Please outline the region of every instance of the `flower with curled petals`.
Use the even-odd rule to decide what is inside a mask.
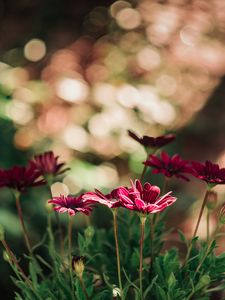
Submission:
[[[68,170],[68,168],[64,168],[65,163],[59,163],[58,160],[59,156],[55,156],[53,152],[51,151],[49,151],[42,154],[36,155],[34,157],[32,161],[31,159],[31,164],[45,177],[50,175],[55,176],[59,175],[63,173]]]
[[[225,168],[220,168],[218,164],[215,164],[209,161],[206,161],[205,164],[199,162],[193,161],[192,164],[192,169],[190,173],[197,178],[204,181],[210,186],[214,186],[218,184],[225,184]]]
[[[170,143],[176,138],[175,135],[171,134],[164,135],[157,137],[152,137],[144,135],[143,137],[140,137],[130,130],[128,130],[128,135],[135,140],[145,147],[148,148],[158,149]]]
[[[119,200],[118,199],[118,189],[116,189],[112,190],[112,192],[108,194],[104,194],[100,191],[96,189],[95,188],[95,192],[88,192],[83,195],[83,199],[89,201],[96,202],[94,203],[99,203],[106,206],[110,208],[116,208],[121,206],[121,204]]]
[[[31,164],[25,167],[23,166],[15,166],[10,169],[0,169],[0,187],[7,187],[15,190],[19,192],[25,192],[28,188],[37,186],[45,184],[45,182],[43,178],[41,178],[41,173]]]
[[[122,205],[128,209],[137,211],[143,214],[154,213],[161,212],[167,207],[171,205],[178,199],[170,195],[173,192],[168,192],[168,193],[160,197],[160,188],[149,183],[145,183],[143,187],[141,183],[138,179],[133,183],[131,180],[131,188],[126,188],[122,187],[118,188],[118,195]]]
[[[58,213],[63,213],[67,212],[70,216],[72,216],[79,212],[84,213],[82,214],[88,215],[92,212],[93,204],[93,202],[91,201],[87,201],[82,198],[83,195],[76,197],[69,195],[68,196],[60,195],[62,196],[54,197],[47,202],[54,205],[54,210],[60,212]]]
[[[153,168],[152,173],[154,174],[161,173],[165,175],[166,177],[170,177],[174,176],[178,178],[180,178],[184,180],[189,181],[188,177],[183,174],[186,173],[190,173],[191,169],[187,160],[183,160],[178,154],[176,154],[171,157],[165,152],[163,150],[160,157],[158,157],[155,155],[150,155],[148,161],[147,159],[144,163],[145,165]]]

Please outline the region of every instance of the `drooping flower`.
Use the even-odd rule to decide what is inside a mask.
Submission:
[[[141,183],[138,179],[133,183],[131,180],[131,187],[129,188],[122,187],[118,188],[118,195],[122,205],[123,206],[131,210],[134,210],[144,214],[147,213],[156,213],[162,211],[167,207],[171,205],[178,199],[170,195],[173,192],[169,192],[164,195],[160,197],[160,188],[149,183],[145,183],[143,187]]]
[[[187,160],[183,160],[178,154],[176,154],[171,157],[165,152],[162,152],[160,157],[158,157],[154,155],[150,155],[148,160],[145,161],[144,164],[153,168],[152,173],[154,174],[161,173],[165,175],[166,177],[170,177],[174,176],[178,178],[185,179],[183,180],[189,181],[189,178],[184,175],[184,173],[190,173],[191,169]]]
[[[1,169],[0,172],[0,187],[6,187],[22,192],[26,191],[27,188],[33,187],[45,184],[45,182],[40,173],[32,164],[30,164],[26,167],[22,166],[15,166],[10,169],[5,170]]]
[[[67,212],[70,216],[72,216],[79,212],[84,213],[82,214],[89,215],[92,211],[93,205],[93,201],[84,200],[82,197],[83,195],[76,197],[69,195],[68,196],[60,195],[62,196],[54,197],[47,202],[54,205],[54,210],[60,212],[58,213],[63,213]]]
[[[152,137],[144,135],[143,137],[140,137],[135,133],[129,130],[128,131],[128,135],[135,140],[145,147],[156,149],[160,148],[170,143],[176,138],[175,135],[171,134],[164,135],[157,137]]]
[[[33,160],[31,160],[31,164],[32,164],[36,167],[38,171],[40,171],[43,176],[53,175],[54,176],[59,175],[65,172],[69,168],[64,168],[65,163],[59,163],[58,160],[59,156],[55,156],[53,152],[51,151],[49,151],[42,154],[34,156]]]
[[[83,195],[83,199],[92,201],[93,202],[99,203],[106,206],[110,208],[116,208],[121,206],[121,204],[119,200],[118,199],[118,189],[116,189],[112,190],[112,192],[108,194],[104,194],[100,191],[96,189],[95,188],[95,192],[88,192]]]
[[[225,184],[225,168],[220,168],[218,164],[215,164],[209,161],[206,161],[205,164],[199,162],[193,161],[192,164],[192,168],[190,173],[197,178],[204,181],[209,185],[213,185],[212,186],[219,184]]]

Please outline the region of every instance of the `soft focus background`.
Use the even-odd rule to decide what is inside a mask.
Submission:
[[[168,1],[144,0],[125,1],[85,0],[80,1],[40,0],[0,0],[0,7],[0,142],[0,168],[7,168],[17,164],[23,164],[35,154],[51,149],[60,156],[62,161],[66,161],[71,169],[63,180],[74,194],[95,188],[108,190],[140,174],[145,154],[141,146],[127,136],[127,129],[131,129],[141,135],[145,134],[155,136],[170,132],[177,133],[177,141],[166,149],[171,153],[180,153],[183,158],[204,160],[208,158],[225,166],[225,4],[224,0],[172,0]],[[193,179],[189,184],[172,180],[169,187],[175,190],[180,199],[176,204],[176,216],[171,223],[190,234],[195,222],[195,213],[200,204],[195,200],[201,197],[205,186]],[[45,229],[45,202],[49,196],[45,190],[40,200],[40,190],[25,195],[23,205],[31,236],[36,243],[42,236]],[[15,203],[8,191],[0,190],[0,222],[5,226],[8,241],[19,256],[24,247],[22,237],[15,211]],[[9,296],[3,299],[13,299],[12,286],[9,276],[10,272],[8,265],[0,257],[0,289]],[[104,219],[100,209],[93,217],[96,226],[107,226],[110,221],[110,214],[104,213]],[[221,186],[217,189],[221,203],[223,202],[225,189]],[[84,220],[78,218],[76,226],[82,226]],[[157,176],[153,180],[160,184],[161,177]],[[203,220],[202,235],[205,232]]]

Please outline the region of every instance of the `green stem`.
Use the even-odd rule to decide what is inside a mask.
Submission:
[[[21,274],[21,275],[25,281],[30,287],[31,288],[33,289],[32,283],[31,282],[22,269],[19,264],[14,254],[13,253],[5,240],[3,240],[1,241],[10,259],[13,263],[17,269]]]
[[[141,299],[143,299],[143,286],[142,282],[143,264],[143,250],[144,234],[145,224],[146,220],[146,216],[141,216],[140,219],[140,262],[139,273],[139,277],[140,291]]]
[[[200,221],[201,219],[203,214],[204,208],[206,204],[208,196],[208,189],[207,189],[204,197],[200,211],[196,225],[193,235],[192,240],[196,235],[199,227]]]
[[[117,216],[117,209],[113,209],[112,211],[113,215],[113,219],[114,235],[116,251],[117,262],[117,266],[118,280],[120,291],[120,295],[122,300],[124,299],[123,294],[123,290],[121,276],[120,256],[119,250],[118,239],[118,233]]]
[[[79,276],[78,278],[83,292],[86,299],[86,300],[90,300],[90,299],[87,292],[84,282],[82,276]]]
[[[206,226],[207,224],[207,243],[209,243],[210,231],[210,211],[208,208],[207,213],[207,221],[206,219],[207,223]]]
[[[33,256],[33,252],[32,249],[28,236],[24,221],[22,210],[20,203],[20,194],[18,193],[15,194],[16,198],[16,204],[18,215],[20,221],[21,227],[23,234],[26,246],[29,252],[30,256]]]
[[[68,229],[68,252],[69,266],[70,278],[71,282],[72,294],[73,300],[74,298],[74,294],[75,296],[74,289],[73,275],[72,264],[72,230],[73,220],[71,216],[69,216]]]

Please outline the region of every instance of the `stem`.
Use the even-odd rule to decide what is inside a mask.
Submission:
[[[142,173],[140,177],[140,181],[142,182],[144,178],[145,174],[147,170],[147,167],[149,166],[145,165],[144,166]],[[148,154],[147,157],[148,159]]]
[[[143,292],[142,277],[142,273],[143,269],[142,271],[143,261],[143,247],[144,237],[144,233],[146,218],[145,216],[141,216],[140,219],[140,260],[139,275],[140,291],[141,299],[143,299]]]
[[[14,195],[16,196],[16,204],[18,215],[20,222],[22,230],[24,237],[25,243],[30,255],[33,256],[33,254],[32,247],[31,247],[27,232],[24,221],[22,210],[20,203],[20,197],[19,193]]]
[[[195,229],[193,235],[192,239],[196,236],[199,226],[200,222],[204,209],[205,206],[207,201],[208,195],[208,189],[207,189],[203,200],[199,215]]]
[[[82,276],[79,276],[78,278],[81,285],[82,290],[85,296],[86,300],[90,300],[90,299],[87,292],[84,282]]]
[[[200,222],[203,212],[205,206],[207,201],[208,193],[208,189],[207,189],[203,200],[199,215],[195,229],[193,235],[191,239],[191,242],[188,247],[186,256],[184,261],[183,266],[187,263],[189,257],[192,249],[192,241],[196,235],[196,233],[197,233]]]
[[[124,299],[123,296],[123,292],[121,276],[120,256],[119,251],[118,238],[118,234],[117,217],[117,209],[113,209],[112,211],[113,215],[113,219],[114,235],[116,251],[117,262],[117,266],[118,280],[120,291],[120,295],[122,300]]]
[[[60,247],[60,252],[62,257],[64,257],[64,237],[62,228],[60,220],[59,215],[55,210],[54,212],[56,221],[58,228],[59,233]],[[49,194],[50,192],[50,196],[52,199],[51,185],[52,184],[48,184]]]
[[[207,225],[206,223],[207,227],[207,243],[209,243],[210,229],[210,212],[208,208],[207,215]]]
[[[32,284],[31,282],[22,269],[19,264],[14,254],[13,253],[5,240],[3,240],[1,241],[6,251],[9,256],[11,261],[13,262],[17,269],[21,274],[21,275],[28,285],[33,289]]]
[[[72,243],[71,245],[72,237],[72,230],[73,220],[71,216],[69,216],[68,229],[68,250],[69,266],[70,277],[72,290],[72,296],[74,300],[74,289],[73,278],[72,261]]]

